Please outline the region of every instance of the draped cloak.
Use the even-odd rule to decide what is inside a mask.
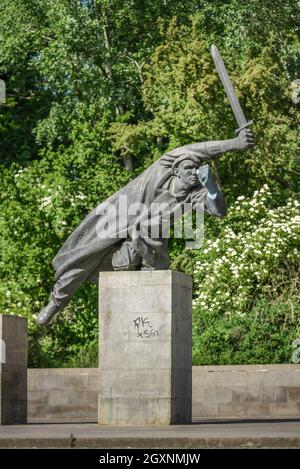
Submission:
[[[127,216],[120,216],[121,210],[125,211],[120,205],[121,196],[127,196],[127,208],[137,203],[144,204],[148,209],[162,191],[166,191],[174,177],[172,166],[176,158],[186,155],[196,158],[200,165],[202,161],[210,158],[206,151],[205,144],[196,144],[178,148],[165,154],[141,174],[90,212],[77,228],[72,232],[54,258],[52,263],[55,270],[55,282],[64,274],[74,268],[80,268],[81,264],[88,265],[91,259],[91,269],[86,278],[96,282],[96,273],[102,270],[112,270],[111,261],[112,253],[130,234],[130,230],[136,221],[137,215],[130,215],[127,210]],[[106,208],[110,205],[114,207],[114,214]],[[203,200],[208,192],[203,188]],[[170,199],[175,199],[170,193]],[[115,220],[110,219],[115,215]],[[97,266],[95,270],[95,261]]]

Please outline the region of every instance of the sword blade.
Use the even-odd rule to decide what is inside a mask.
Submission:
[[[227,71],[222,58],[218,49],[215,45],[211,45],[211,54],[213,59],[219,76],[234,114],[239,127],[238,132],[243,128],[247,127],[253,121],[248,122],[240,105],[239,101],[237,97],[230,78]]]

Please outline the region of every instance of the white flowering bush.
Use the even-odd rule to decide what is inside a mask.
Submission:
[[[204,243],[200,249],[189,254],[181,261],[186,271],[194,275],[194,312],[193,351],[195,364],[257,363],[290,361],[292,339],[300,336],[299,270],[300,248],[300,204],[298,200],[289,198],[284,205],[274,208],[274,197],[269,187],[265,184],[260,190],[255,192],[252,198],[240,196],[230,208],[227,217],[221,220],[206,217]],[[188,255],[190,263],[186,262]]]
[[[241,195],[232,207],[218,237],[214,239],[206,238],[195,265],[194,275],[195,287],[195,297],[194,304],[196,308],[200,306],[202,311],[207,311],[211,314],[245,315],[254,295],[263,288],[271,275],[275,273],[281,263],[285,261],[292,262],[299,261],[300,217],[300,203],[296,200],[288,200],[286,205],[275,209],[269,208],[272,197],[270,189],[265,185],[260,191],[256,191],[250,200]]]

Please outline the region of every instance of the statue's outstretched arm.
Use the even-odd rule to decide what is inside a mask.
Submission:
[[[242,130],[236,138],[226,140],[203,142],[196,143],[177,148],[167,154],[177,157],[186,152],[190,152],[198,156],[204,160],[208,160],[216,158],[226,152],[232,151],[236,151],[245,150],[251,148],[254,144],[254,140],[253,135],[250,129],[247,128]]]

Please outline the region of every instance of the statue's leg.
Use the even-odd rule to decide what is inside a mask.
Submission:
[[[72,269],[61,276],[54,286],[52,294],[52,297],[54,301],[60,309],[64,308],[70,300],[76,291],[86,279],[87,275],[86,269],[82,268],[75,268],[77,269]]]
[[[132,270],[136,270],[141,264],[142,258],[135,248],[131,240],[126,240],[117,251],[113,254],[112,261],[112,266],[114,270],[118,271],[125,270],[125,271]]]
[[[167,239],[161,239],[161,246],[155,247],[153,250],[153,255],[151,258],[147,257],[148,258],[143,258],[142,266],[142,270],[167,270],[170,266],[170,258],[168,254],[167,245]]]
[[[71,269],[63,274],[56,282],[52,291],[48,305],[40,311],[37,317],[37,323],[41,325],[45,325],[49,323],[56,314],[60,311],[68,304],[72,297],[83,282],[87,280],[94,269],[96,269],[99,260],[96,256],[94,259],[88,258],[84,261],[78,267]]]

